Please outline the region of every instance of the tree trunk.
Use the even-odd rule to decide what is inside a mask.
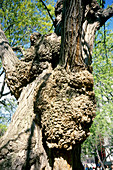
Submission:
[[[100,162],[103,169],[104,170],[105,170],[105,168],[103,162],[101,160],[98,149],[97,145],[95,144],[97,156],[99,161]]]
[[[61,0],[56,4],[56,34],[55,33],[43,36],[37,33],[31,34],[31,47],[26,50],[24,59],[18,59],[9,45],[2,30],[0,30],[0,54],[6,75],[6,81],[12,93],[18,100],[18,107],[16,113],[13,115],[12,120],[5,135],[0,140],[0,169],[11,170],[52,170],[82,170],[83,168],[80,160],[81,148],[81,143],[86,139],[89,134],[89,129],[95,116],[95,98],[93,90],[93,77],[91,73],[91,67],[90,67],[93,43],[96,31],[113,13],[113,8],[106,10],[101,9],[95,0],[90,1],[70,0],[65,0],[63,10],[63,22],[57,15],[61,15],[58,10],[60,3],[61,7],[62,12],[62,5],[63,1]],[[61,37],[56,35],[57,33],[61,33]],[[60,53],[60,40],[61,42],[61,56]],[[62,26],[62,33],[57,30],[61,30],[61,24]]]
[[[81,39],[82,33],[83,15],[84,10],[83,7],[81,0],[72,1],[74,0],[68,1],[69,0],[65,1],[64,0],[63,17],[63,21],[62,38],[62,58],[62,62],[65,66],[67,71],[70,68],[72,70],[76,68],[77,64],[78,65],[84,66],[84,62],[82,58],[82,44]]]

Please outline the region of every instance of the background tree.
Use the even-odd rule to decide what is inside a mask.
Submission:
[[[89,127],[90,127],[95,115],[95,99],[93,89],[93,78],[91,73],[92,71],[90,64],[91,64],[93,42],[96,30],[100,28],[113,13],[113,8],[112,6],[105,10],[101,9],[95,0],[86,2],[76,0],[78,1],[64,1],[63,8],[63,20],[59,21],[62,25],[61,39],[61,57],[59,56],[60,50],[60,37],[54,33],[49,35],[42,36],[40,33],[36,33],[31,36],[31,47],[27,49],[23,59],[19,60],[16,56],[9,44],[2,30],[1,31],[0,45],[1,51],[0,55],[2,59],[3,66],[6,74],[6,80],[11,92],[18,100],[18,108],[12,119],[12,121],[5,135],[1,139],[0,144],[1,142],[0,167],[3,169],[55,169],[59,168],[68,169],[83,169],[80,159],[80,155],[81,143],[85,140],[89,133]],[[58,14],[58,5],[62,6],[62,1],[58,1],[56,8],[56,14]],[[58,26],[56,18],[56,26]]]
[[[113,82],[112,78],[113,74],[113,66],[112,68],[113,60],[112,61],[113,55],[112,53],[113,49],[113,43],[112,38],[113,40],[113,34],[110,30],[106,30],[106,39],[104,39],[104,33],[103,29],[104,28],[100,29],[96,35],[95,43],[95,47],[93,51],[93,60],[94,76],[95,86],[94,86],[97,103],[97,108],[96,117],[94,120],[93,124],[90,129],[91,134],[83,144],[83,152],[86,156],[86,150],[88,155],[93,155],[98,156],[98,160],[101,160],[101,163],[105,164],[106,159],[105,152],[106,147],[111,148],[112,148],[113,143],[112,138],[113,138],[112,134],[113,130],[112,123],[113,125],[112,112],[113,108],[112,104],[113,96],[113,91],[112,86]],[[106,139],[108,139],[109,143],[106,142]],[[97,154],[99,151],[100,155]],[[106,145],[108,144],[109,146]],[[111,152],[110,155],[112,154]]]
[[[41,34],[45,34],[49,32],[53,24],[52,21],[49,16],[47,10],[41,1],[41,0],[31,2],[30,0],[21,1],[15,0],[2,0],[0,4],[0,13],[1,18],[0,18],[4,32],[9,41],[10,45],[13,47],[17,45],[26,46],[29,42],[28,36],[32,33],[36,31],[40,32]],[[53,18],[54,13],[54,9],[53,4],[54,6],[54,1],[45,0],[44,3],[50,12],[50,13]]]

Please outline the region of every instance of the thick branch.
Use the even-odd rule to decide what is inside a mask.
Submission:
[[[88,21],[91,23],[94,22],[98,22],[98,26],[97,29],[98,29],[103,25],[104,25],[107,20],[113,16],[113,4],[107,8],[105,9],[101,8],[97,2],[97,0],[92,0],[90,4],[88,5],[87,6],[88,9],[89,7],[88,12],[86,17],[88,17]]]
[[[6,75],[6,80],[9,87],[11,91],[15,96],[17,98],[18,98],[22,89],[22,87],[26,85],[27,81],[29,81],[28,74],[29,76],[29,71],[31,67],[31,62],[30,64],[26,64],[26,63],[19,60],[16,56],[14,52],[10,46],[7,39],[6,38],[4,33],[1,29],[0,32],[0,56],[2,60],[3,67],[5,71]]]
[[[107,20],[113,16],[113,3],[111,6],[104,10],[103,11],[101,15],[100,16],[100,26],[104,25],[104,24]]]
[[[25,86],[30,82],[34,80],[43,70],[48,68],[48,63],[51,62],[53,67],[56,67],[57,64],[59,59],[60,41],[60,37],[59,39],[55,33],[46,36],[42,36],[37,33],[34,33],[32,37],[32,41],[31,48],[27,49],[24,54],[24,58],[23,60],[19,60],[16,56],[11,47],[10,47],[3,31],[1,29],[0,36],[0,55],[2,59],[3,66],[6,73],[6,78],[8,86],[9,86],[12,93],[13,94],[14,94],[16,98],[18,98],[24,86]],[[20,48],[15,48],[18,49]]]
[[[16,56],[9,44],[8,41],[5,36],[4,32],[0,29],[0,56],[2,60],[3,66],[4,67],[8,66],[8,67],[10,71],[13,67],[14,70],[15,65],[14,67],[14,63],[18,63],[19,61],[19,60]]]

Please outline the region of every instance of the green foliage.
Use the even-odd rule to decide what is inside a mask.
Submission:
[[[96,35],[95,46],[93,52],[93,61],[94,77],[94,81],[95,87],[94,87],[97,103],[97,107],[96,118],[95,118],[92,126],[90,129],[90,135],[84,143],[83,146],[83,153],[87,154],[85,153],[92,155],[92,152],[95,153],[96,147],[97,145],[99,151],[100,150],[101,150],[100,142],[104,144],[103,141],[106,137],[109,139],[109,144],[113,145],[112,141],[111,141],[113,137],[113,125],[112,127],[113,121],[113,113],[112,115],[113,109],[113,103],[112,105],[113,97],[113,32],[106,30],[106,33],[103,29],[100,29]],[[106,38],[103,36],[106,35]]]
[[[32,32],[37,31],[43,34],[48,33],[53,24],[49,16],[48,15],[47,11],[44,6],[40,1],[41,0],[32,0],[34,1],[28,0],[2,0],[1,4],[0,13],[0,18],[4,32],[8,39],[11,45],[12,46],[19,45],[23,45],[23,46],[29,42],[29,36]],[[54,1],[45,0],[44,2],[48,8],[53,18],[54,14],[54,6],[53,8],[54,3],[53,3]]]
[[[7,126],[11,120],[12,115],[15,111],[17,106],[17,104],[16,100],[13,96],[9,95],[5,97],[1,97],[0,102],[0,137],[3,135],[7,128]]]
[[[103,8],[105,4],[105,0],[97,0],[98,4],[99,2],[100,7],[102,7]]]
[[[5,125],[2,123],[0,123],[0,137],[3,136],[4,133],[7,129],[7,125]],[[2,117],[2,121],[3,123],[3,119]],[[0,119],[1,121],[1,117]]]

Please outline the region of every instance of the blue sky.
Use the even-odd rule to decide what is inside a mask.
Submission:
[[[106,4],[111,5],[113,2],[113,0],[106,0]]]
[[[113,30],[113,17],[109,19],[108,22],[110,22],[109,29]],[[113,0],[106,0],[105,8],[107,8],[107,6],[112,4],[113,2]]]

